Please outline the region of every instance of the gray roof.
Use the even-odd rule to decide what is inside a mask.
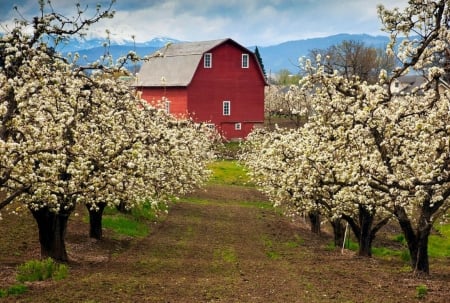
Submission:
[[[183,43],[169,44],[152,54],[150,60],[143,63],[138,75],[137,80],[134,86],[140,87],[181,86],[187,86],[191,81],[204,53],[208,51],[230,39],[222,39],[217,40],[198,42],[187,42]]]

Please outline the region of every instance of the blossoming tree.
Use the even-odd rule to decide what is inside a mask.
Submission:
[[[182,123],[176,121],[161,110],[149,106],[130,90],[128,86],[114,75],[127,72],[121,68],[127,59],[120,59],[117,66],[107,67],[98,63],[85,67],[77,66],[76,56],[70,60],[62,58],[43,41],[49,37],[58,43],[68,35],[79,33],[87,26],[107,17],[112,17],[111,6],[103,12],[97,7],[97,14],[91,19],[82,18],[83,12],[78,8],[78,18],[68,19],[54,12],[44,13],[45,5],[41,2],[42,15],[33,19],[31,34],[26,34],[30,24],[23,21],[0,39],[0,95],[1,99],[0,112],[0,185],[6,196],[0,204],[3,208],[14,200],[31,211],[38,225],[42,256],[64,261],[68,259],[64,241],[68,219],[78,204],[86,203],[91,215],[91,236],[101,237],[101,210],[106,206],[124,202],[130,208],[149,198],[156,205],[170,195],[181,194],[199,184],[209,175],[205,165],[211,157],[209,134],[189,121]],[[132,52],[128,57],[136,61],[136,56]]]
[[[375,210],[380,221],[372,228],[372,232],[391,214],[397,219],[404,233],[411,258],[412,269],[418,274],[429,274],[428,239],[434,224],[444,217],[449,209],[450,183],[450,93],[447,85],[441,81],[446,70],[445,55],[449,47],[450,35],[449,24],[450,10],[448,1],[438,0],[432,1],[412,0],[403,12],[398,9],[388,10],[382,6],[377,9],[385,31],[390,34],[391,42],[387,48],[387,52],[396,56],[401,65],[390,74],[381,71],[379,82],[370,86],[356,77],[345,78],[336,71],[331,73],[320,64],[312,64],[309,60],[305,67],[308,74],[303,79],[302,88],[311,94],[312,114],[301,135],[316,138],[311,142],[322,142],[315,145],[312,155],[308,154],[308,144],[300,144],[299,138],[288,143],[304,151],[299,154],[308,155],[301,160],[313,163],[314,167],[298,169],[304,174],[296,173],[294,169],[289,170],[289,175],[284,175],[282,171],[276,171],[284,182],[276,183],[283,186],[293,180],[290,184],[300,184],[311,176],[313,189],[309,190],[317,202],[321,196],[319,190],[325,185],[341,186],[341,190],[334,192],[332,199],[339,211],[334,214],[346,219],[347,214],[341,210],[362,205],[365,209],[359,216],[368,214],[370,219]],[[391,84],[400,76],[412,71],[423,75],[427,81],[410,95],[399,96],[392,93]],[[267,157],[259,166],[273,165]],[[395,46],[399,36],[404,36],[397,50]],[[299,161],[290,161],[290,166],[299,165]],[[279,142],[288,136],[280,135]],[[320,172],[319,180],[313,175]],[[271,148],[262,151],[268,154]],[[322,173],[320,167],[326,167]]]

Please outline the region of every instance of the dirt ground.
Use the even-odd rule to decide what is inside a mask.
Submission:
[[[151,235],[141,239],[123,238],[106,231],[104,240],[96,241],[88,239],[88,226],[83,221],[83,210],[79,209],[80,215],[71,217],[67,238],[67,249],[71,259],[69,276],[61,281],[32,282],[28,284],[28,291],[22,295],[3,298],[1,302],[348,302],[450,302],[450,259],[431,260],[431,276],[421,279],[413,278],[406,263],[398,259],[360,258],[348,251],[335,250],[328,248],[332,238],[325,232],[320,236],[311,234],[303,220],[293,222],[276,211],[258,202],[246,203],[241,201],[264,201],[263,197],[253,188],[239,187],[209,186],[206,191],[200,191],[192,196],[207,199],[208,203],[177,202],[171,205],[168,215],[160,222],[151,224]],[[34,258],[39,258],[39,247],[36,226],[30,216],[14,217],[4,214],[4,220],[0,222],[0,289],[15,284],[15,269],[17,265]],[[426,285],[427,293],[423,299],[418,299],[416,287]],[[389,242],[383,236],[379,241]]]

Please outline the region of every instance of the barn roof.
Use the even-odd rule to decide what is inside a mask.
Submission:
[[[202,59],[204,53],[209,51],[227,41],[231,41],[238,46],[244,49],[247,49],[228,38],[216,40],[195,42],[188,42],[169,44],[152,54],[150,60],[143,63],[138,75],[137,80],[134,86],[139,87],[183,86],[186,86],[190,83],[199,64]]]

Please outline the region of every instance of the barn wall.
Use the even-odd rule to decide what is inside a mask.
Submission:
[[[244,50],[236,46],[232,43],[225,43],[212,50],[212,68],[203,68],[203,61],[201,61],[194,77],[188,88],[188,112],[195,113],[194,118],[199,121],[210,121],[215,124],[222,130],[227,139],[240,138],[245,138],[253,127],[253,123],[262,123],[264,120],[264,90],[265,82],[262,76],[254,56],[249,52],[249,68],[241,68],[241,57]],[[227,116],[223,116],[223,101],[231,101],[231,115]],[[235,130],[235,123],[241,123],[241,130]]]
[[[153,105],[157,105],[164,97],[170,101],[170,113],[179,116],[187,116],[187,91],[185,87],[176,87],[156,88],[145,87],[137,89],[142,92],[141,97],[148,102]]]

